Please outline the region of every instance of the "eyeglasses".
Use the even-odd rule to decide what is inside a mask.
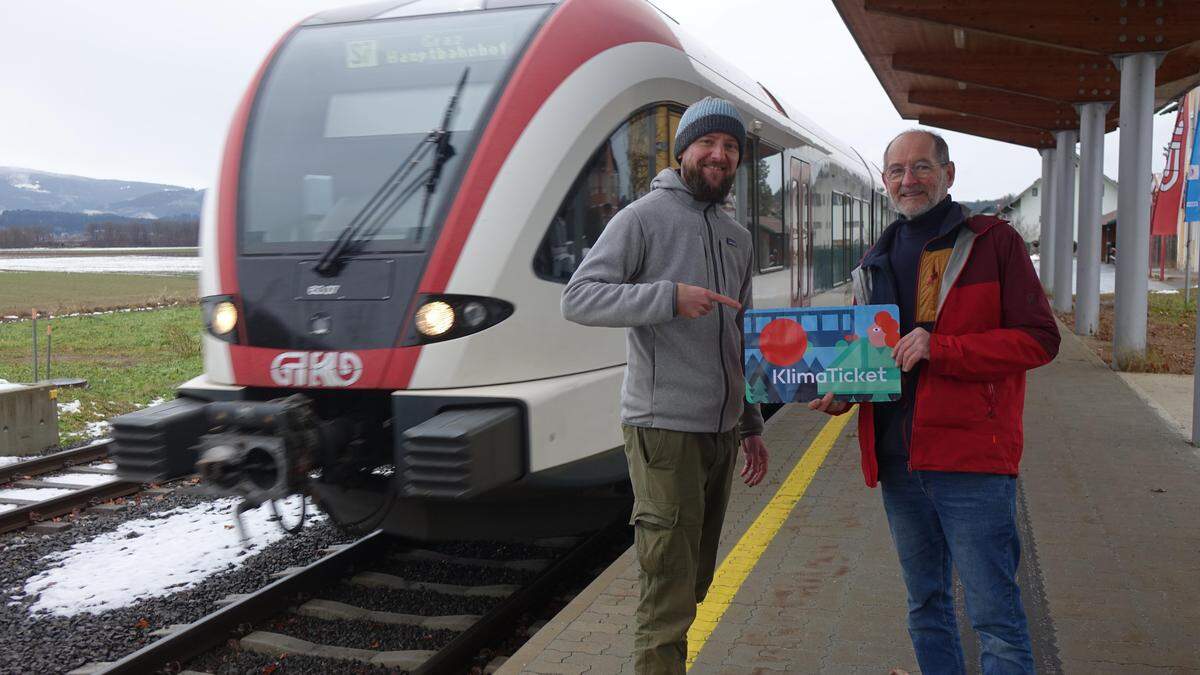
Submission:
[[[942,166],[946,166],[949,162],[943,163],[933,164],[923,161],[919,161],[910,166],[898,165],[899,164],[888,166],[884,172],[884,177],[890,182],[898,182],[902,180],[906,171],[911,171],[914,177],[920,180],[926,179],[933,175],[935,169]]]

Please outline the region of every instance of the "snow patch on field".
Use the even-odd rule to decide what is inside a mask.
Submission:
[[[89,437],[96,438],[107,434],[109,430],[110,424],[106,419],[101,421],[88,422],[82,435]]]
[[[78,413],[81,408],[81,402],[78,398],[69,402],[58,402],[58,408],[59,414],[67,414]]]
[[[0,271],[39,271],[93,273],[129,273],[142,274],[165,273],[199,273],[200,261],[198,257],[177,256],[80,256],[0,258]]]
[[[244,549],[233,526],[232,513],[238,499],[222,499],[190,507],[173,509],[153,516],[124,523],[114,530],[42,559],[54,566],[27,579],[23,591],[38,597],[30,612],[70,616],[83,612],[97,613],[130,605],[147,598],[165,595],[190,588],[209,576],[234,569],[253,553],[285,536],[278,524],[270,521],[272,515],[268,504],[247,512],[242,517],[250,539]],[[290,523],[299,505],[298,497],[293,497],[280,510]],[[309,524],[324,518],[318,514],[308,519]]]

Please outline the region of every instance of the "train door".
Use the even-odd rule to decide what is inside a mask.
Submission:
[[[791,305],[796,306],[808,306],[811,302],[813,276],[812,263],[812,240],[809,190],[810,164],[793,157],[790,161],[789,178],[789,207],[787,211],[790,221],[787,225],[791,238],[790,254],[792,258],[790,267],[791,273]]]

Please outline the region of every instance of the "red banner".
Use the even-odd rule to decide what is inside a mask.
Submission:
[[[1186,128],[1188,117],[1187,96],[1183,100],[1178,110],[1177,118],[1172,140],[1166,151],[1166,159],[1160,181],[1156,184],[1154,193],[1151,220],[1151,235],[1156,236],[1169,236],[1177,234],[1180,210],[1186,171],[1186,153],[1183,152],[1186,135]]]

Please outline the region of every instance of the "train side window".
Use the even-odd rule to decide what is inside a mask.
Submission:
[[[784,222],[783,159],[781,151],[758,141],[755,153],[755,210],[754,245],[757,255],[759,272],[766,272],[785,268],[787,258]]]
[[[599,237],[605,226],[618,211],[650,191],[650,183],[659,170],[678,166],[673,157],[673,128],[677,125],[680,111],[671,106],[661,105],[641,110],[634,114],[606,139],[587,162],[569,190],[555,215],[534,256],[533,267],[538,277],[551,281],[566,283]]]
[[[745,148],[746,155],[736,171],[734,184],[721,208],[726,213],[749,231],[753,232],[752,220],[754,207],[750,185],[752,180],[751,169],[753,162],[753,144],[748,142]]]
[[[848,203],[848,197],[836,192],[832,196],[832,215],[831,256],[831,286],[835,286],[845,278],[845,252],[848,236],[846,232]]]

